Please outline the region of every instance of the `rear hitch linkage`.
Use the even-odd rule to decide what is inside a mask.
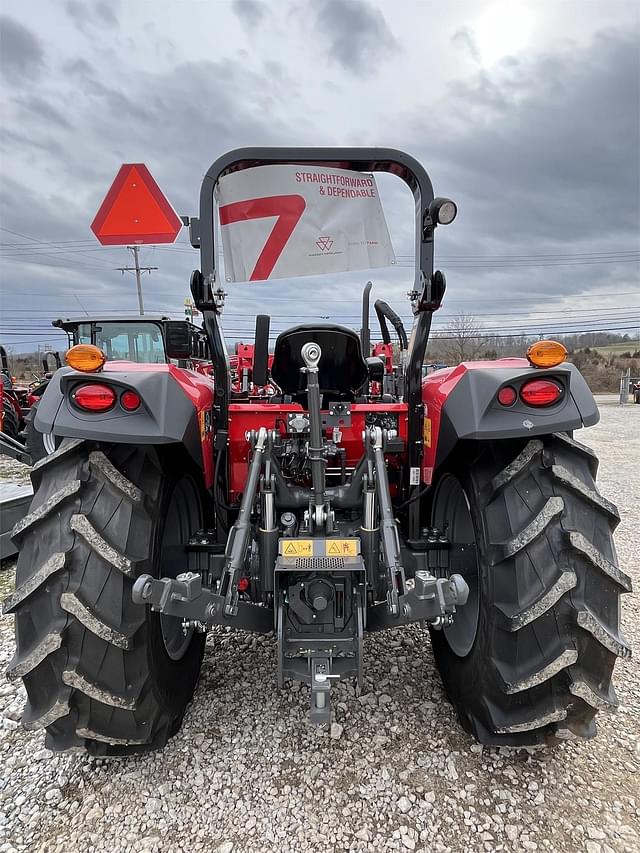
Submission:
[[[303,345],[301,355],[305,365],[309,419],[308,455],[313,488],[300,496],[307,501],[304,541],[281,535],[276,520],[276,490],[278,467],[272,455],[274,438],[264,427],[245,436],[254,449],[237,517],[229,533],[219,582],[213,587],[203,586],[201,574],[189,572],[159,579],[143,574],[133,586],[133,601],[183,621],[183,629],[205,630],[218,624],[267,633],[275,627],[278,652],[278,684],[281,688],[287,678],[310,684],[311,721],[321,725],[331,722],[330,691],[332,679],[351,678],[362,681],[363,633],[423,620],[439,628],[451,621],[457,606],[465,604],[470,590],[462,576],[435,577],[423,563],[414,568],[413,579],[406,578],[400,534],[394,514],[385,457],[397,436],[395,430],[377,426],[367,427],[363,434],[365,453],[350,488],[362,492],[363,525],[358,536],[349,531],[346,539],[337,538],[332,504],[340,492],[326,487],[318,366],[323,352],[317,342]],[[273,601],[274,609],[243,600],[238,586],[251,560],[253,532],[252,515],[259,495],[260,514],[258,571]],[[386,585],[386,601],[367,606],[367,577],[376,584],[379,554],[384,575],[381,598]],[[337,549],[342,542],[347,550],[336,558],[327,548],[333,542]],[[301,558],[298,541],[312,551]]]
[[[395,437],[394,433],[376,426],[366,431],[365,440],[373,455],[376,489],[380,511],[380,531],[382,554],[388,582],[387,602],[370,607],[367,612],[367,630],[376,631],[417,621],[426,621],[439,628],[450,622],[457,606],[465,605],[470,589],[461,574],[453,574],[447,578],[437,578],[426,570],[416,570],[412,588],[407,581],[402,563],[399,534],[392,507],[384,451],[386,442]]]

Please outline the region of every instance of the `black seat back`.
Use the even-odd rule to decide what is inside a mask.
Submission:
[[[322,354],[319,365],[319,383],[321,392],[334,399],[348,399],[354,396],[367,380],[368,370],[362,354],[360,338],[352,329],[332,324],[308,324],[294,327],[280,334],[276,341],[271,376],[283,393],[297,397],[306,391],[306,379],[301,370],[305,365],[301,356],[302,345],[311,342],[319,344]]]

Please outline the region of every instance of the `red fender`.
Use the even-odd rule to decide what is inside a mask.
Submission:
[[[433,479],[440,427],[442,409],[450,394],[464,375],[471,371],[490,368],[506,368],[525,369],[530,367],[529,362],[522,358],[503,358],[505,359],[465,362],[454,367],[437,370],[428,375],[422,382],[422,399],[424,407],[423,435],[424,449],[421,474],[422,480],[425,484],[430,484]]]

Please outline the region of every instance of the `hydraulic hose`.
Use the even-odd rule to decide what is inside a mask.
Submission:
[[[398,336],[400,343],[400,348],[404,350],[408,349],[408,338],[403,324],[401,319],[393,309],[385,302],[381,300],[376,300],[374,306],[380,325],[383,342],[387,344],[391,343],[391,341],[386,321],[387,318],[393,326]]]

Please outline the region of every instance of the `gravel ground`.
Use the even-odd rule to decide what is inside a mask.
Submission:
[[[275,689],[275,653],[272,639],[220,632],[210,636],[200,684],[181,731],[163,752],[129,760],[94,759],[80,754],[52,754],[43,748],[43,735],[25,732],[18,724],[23,704],[23,687],[0,681],[0,765],[0,853],[12,851],[216,851],[226,853],[281,851],[406,850],[437,851],[581,851],[603,853],[640,850],[640,683],[637,658],[617,663],[615,683],[622,706],[615,716],[599,715],[599,737],[592,742],[568,742],[552,750],[516,751],[481,748],[462,731],[446,701],[431,656],[428,633],[414,627],[366,640],[367,686],[359,698],[347,683],[334,689],[335,721],[330,732],[314,730],[307,723],[307,689]],[[601,455],[600,489],[619,506],[622,520],[616,536],[621,566],[640,588],[638,549],[640,514],[638,463],[640,456],[640,406],[617,407],[614,396],[603,400],[601,424],[578,436]],[[625,634],[636,650],[640,647],[640,636],[632,595],[623,598]],[[0,621],[0,667],[4,670],[13,653],[13,620]],[[0,573],[3,598],[13,584],[13,570]],[[17,468],[3,461],[0,478]]]

